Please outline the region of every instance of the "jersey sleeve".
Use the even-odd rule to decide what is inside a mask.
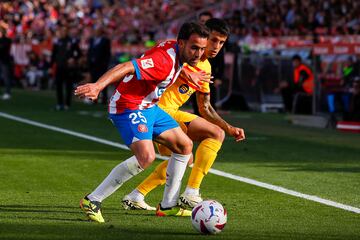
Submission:
[[[136,76],[138,80],[149,80],[162,81],[166,79],[170,72],[173,67],[173,62],[171,58],[163,51],[159,49],[159,50],[151,52],[152,53],[142,56],[141,58],[132,60],[132,64],[134,65],[135,71]]]

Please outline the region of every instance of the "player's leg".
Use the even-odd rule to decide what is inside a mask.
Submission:
[[[202,201],[199,190],[202,181],[205,176],[213,164],[216,158],[217,154],[220,149],[225,136],[224,132],[221,128],[216,125],[211,123],[204,119],[199,117],[192,121],[188,126],[187,135],[194,141],[200,142],[196,152],[195,157],[194,163],[187,185],[185,192],[181,195],[179,200],[181,204],[190,208],[194,207],[197,203]]]
[[[168,162],[167,160],[160,163],[151,174],[138,185],[132,192],[128,194],[123,198],[122,203],[124,209],[129,210],[156,210],[156,208],[151,206],[145,202],[146,195],[157,187],[165,184],[166,180],[166,171]]]
[[[155,189],[155,188],[164,184],[165,184],[166,180],[166,170],[168,162],[168,160],[166,160],[157,165],[157,166],[153,172],[141,183],[139,184],[133,192],[134,193],[136,192],[144,197],[150,192]],[[157,147],[158,151],[161,156],[166,156],[170,158],[172,153],[170,149],[169,149],[163,145],[157,143],[155,144]],[[193,163],[193,157],[192,154],[188,163],[189,165]]]
[[[63,85],[66,79],[64,76],[65,73],[64,72],[62,69],[58,69],[56,72],[55,77],[56,93],[57,99],[57,104],[55,108],[57,110],[63,110],[64,101],[63,96]]]
[[[215,159],[224,139],[225,135],[224,131],[219,127],[196,115],[181,111],[178,111],[173,115],[175,120],[179,122],[184,132],[194,141],[200,142],[196,153],[194,166],[190,175],[186,191],[181,197],[184,201],[182,202],[190,202],[191,206],[202,200],[199,193],[200,184],[212,165]]]
[[[144,197],[151,191],[157,187],[158,186],[165,184],[166,180],[166,172],[168,161],[166,160],[157,165],[157,166],[153,172],[141,183],[140,183],[136,189],[136,191]],[[163,145],[158,143],[155,143],[156,149],[157,147],[158,152],[161,156],[165,156],[169,158],[171,157],[172,153],[170,149]]]
[[[123,206],[125,209],[132,210],[138,209],[145,210],[153,210],[154,208],[148,205],[145,201],[145,196],[151,191],[157,187],[166,183],[166,172],[168,161],[164,161],[158,165],[154,171],[140,184],[130,193],[126,195],[123,199]],[[187,126],[183,121],[189,122],[197,117],[196,115],[187,113],[185,112],[180,111],[173,113],[173,115],[175,120],[179,120],[178,122],[182,130],[186,133],[187,131]],[[172,151],[168,148],[162,144],[156,143],[157,148],[159,153],[163,156],[167,156],[170,158]],[[193,160],[192,154],[188,164],[192,163],[192,158]]]
[[[129,210],[155,210],[156,208],[151,206],[145,202],[146,195],[159,186],[164,185],[166,181],[166,172],[168,161],[169,160],[165,160],[158,165],[153,172],[136,187],[132,192],[128,194],[123,198],[122,203],[124,209]],[[158,151],[162,156],[166,156],[170,157],[172,153],[168,148],[160,144],[156,144]],[[191,164],[193,157],[191,157],[188,164]]]
[[[155,159],[155,153],[152,142],[151,140],[141,140],[130,145],[131,149],[135,155],[127,159],[113,168],[109,174],[96,189],[82,200],[80,204],[81,208],[85,211],[87,215],[91,220],[99,222],[104,222],[101,212],[101,202],[112,194],[127,181],[141,172]]]
[[[111,118],[114,124],[118,129],[123,139],[135,155],[129,158],[116,166],[97,188],[93,192],[88,195],[81,201],[80,205],[90,219],[99,222],[103,222],[100,209],[102,201],[113,193],[125,182],[134,176],[138,174],[145,168],[149,166],[155,159],[155,152],[152,141],[152,136],[153,124],[154,122],[151,117],[151,111],[145,111],[142,113],[138,111],[116,115],[112,115]]]
[[[181,183],[187,164],[191,156],[191,152],[192,144],[191,140],[186,136],[180,128],[176,128],[164,132],[158,139],[164,140],[163,145],[165,142],[169,143],[168,146],[173,152],[171,156],[168,161],[168,165],[166,171],[166,182],[164,190],[163,198],[157,209],[156,215],[161,216],[190,216],[191,212],[183,209],[177,205],[178,200],[180,191]]]
[[[159,121],[154,124],[154,135],[157,142],[166,146],[173,152],[168,162],[166,174],[166,183],[164,191],[163,199],[159,205],[157,212],[157,216],[176,215],[191,215],[191,212],[185,211],[177,206],[182,177],[183,177],[188,162],[191,156],[192,148],[192,142],[188,136],[182,131],[180,127],[174,127],[176,122],[169,115],[159,108],[158,114],[157,114]]]

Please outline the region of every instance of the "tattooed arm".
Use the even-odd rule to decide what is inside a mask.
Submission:
[[[211,105],[210,102],[210,94],[199,92],[196,93],[196,94],[199,111],[202,117],[206,119],[208,121],[218,126],[224,130],[229,135],[234,137],[237,142],[245,139],[245,134],[243,129],[241,128],[235,127],[226,122],[224,119],[222,119]]]

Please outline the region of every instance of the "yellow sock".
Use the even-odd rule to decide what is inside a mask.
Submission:
[[[199,189],[202,181],[204,177],[208,172],[216,158],[217,154],[221,147],[222,143],[219,141],[211,138],[207,138],[200,143],[197,149],[195,156],[195,160],[194,165],[189,178],[187,186],[192,188]]]
[[[143,194],[145,196],[151,191],[157,187],[158,186],[165,184],[166,180],[166,172],[168,161],[166,160],[159,164],[153,172],[139,185],[138,184],[137,190]]]

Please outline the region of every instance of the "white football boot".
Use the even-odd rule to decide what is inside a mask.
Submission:
[[[130,196],[131,195],[127,195],[123,198],[122,203],[122,205],[125,210],[142,210],[155,211],[156,209],[156,208],[149,205],[143,200],[137,201],[133,200]]]
[[[195,207],[198,203],[203,201],[200,194],[198,195],[191,195],[183,193],[180,197],[178,201],[178,204],[182,206],[184,208],[189,208],[191,209]]]

